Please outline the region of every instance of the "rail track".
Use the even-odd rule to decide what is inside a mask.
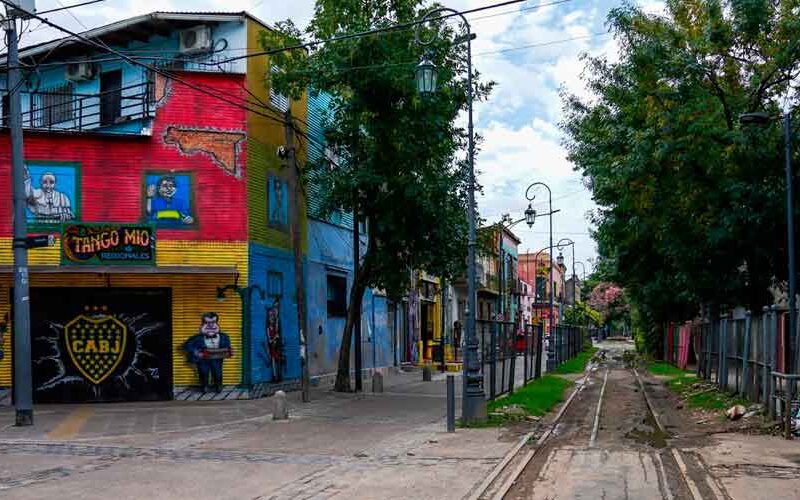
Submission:
[[[584,498],[661,498],[665,500],[726,500],[730,498],[699,457],[691,452],[673,447],[668,442],[669,434],[653,404],[646,384],[635,367],[629,366],[616,343],[609,343],[613,348],[601,350],[601,360],[590,364],[566,401],[540,434],[526,434],[472,494],[466,498],[473,500]]]

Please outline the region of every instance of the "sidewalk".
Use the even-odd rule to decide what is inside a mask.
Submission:
[[[478,485],[516,442],[516,436],[499,429],[459,429],[453,434],[445,433],[445,376],[435,373],[433,382],[422,383],[420,371],[386,377],[384,394],[340,394],[319,390],[312,391],[312,402],[304,405],[295,393],[289,395],[290,421],[272,421],[273,398],[249,401],[43,406],[37,407],[35,428],[13,428],[13,410],[0,409],[0,460],[0,495],[4,498],[132,498],[328,498],[337,494],[350,498],[461,498]]]

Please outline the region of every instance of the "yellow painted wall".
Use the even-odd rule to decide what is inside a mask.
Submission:
[[[269,103],[268,85],[266,78],[270,65],[268,56],[248,57],[246,84],[249,91],[254,96],[252,100],[258,102]],[[247,117],[248,135],[266,143],[273,143],[283,144],[284,140],[283,124],[273,119],[249,111]],[[259,32],[270,29],[250,18],[247,22],[247,47],[248,53],[262,52],[263,50],[259,42]],[[304,93],[300,100],[291,100],[290,107],[293,117],[300,119],[303,124],[307,119],[307,95]],[[265,112],[265,114],[280,117],[282,113],[276,110],[275,112]]]
[[[214,311],[220,315],[220,325],[223,331],[231,337],[234,357],[224,362],[224,383],[235,384],[241,381],[242,342],[241,335],[241,304],[237,294],[229,292],[222,304],[216,300],[216,288],[234,282],[234,276],[227,274],[164,274],[152,275],[120,274],[48,273],[31,275],[31,287],[136,287],[149,288],[160,287],[172,289],[173,381],[173,385],[196,385],[196,376],[193,365],[187,362],[181,345],[190,337],[198,332],[203,312]],[[239,273],[239,284],[244,285],[247,281],[247,244],[243,242],[234,243],[179,241],[158,241],[156,253],[159,265],[197,265],[236,266]],[[11,336],[7,335],[4,341],[5,358],[0,363],[0,386],[9,386],[11,382]],[[10,273],[0,277],[0,318],[10,310],[10,290],[12,279]],[[57,249],[35,249],[30,252],[32,264],[56,264],[59,258]],[[0,264],[10,264],[10,239],[0,240]]]
[[[277,157],[277,148],[286,144],[282,112],[276,109],[266,109],[260,105],[256,105],[260,113],[247,111],[248,145],[247,164],[248,216],[249,240],[271,247],[290,250],[292,246],[289,229],[282,230],[269,227],[267,223],[267,181],[269,175],[275,175],[289,181],[284,162]],[[269,103],[269,91],[266,76],[270,66],[268,55],[247,58],[247,70],[246,85],[254,98],[263,103]],[[295,120],[295,126],[305,133],[307,116],[307,96],[304,92],[302,99],[290,101],[290,109]],[[259,33],[269,28],[249,19],[247,33],[248,53],[263,51],[259,43]],[[295,135],[294,140],[298,165],[302,169],[306,164],[308,146],[306,138]],[[307,248],[306,200],[300,199],[302,243],[303,253]]]

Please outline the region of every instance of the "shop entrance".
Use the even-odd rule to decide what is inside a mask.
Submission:
[[[37,403],[163,400],[172,399],[172,353],[171,293],[169,289],[114,288],[59,288],[31,288],[31,346],[32,350],[34,399]]]
[[[430,360],[434,357],[432,351],[433,347],[432,344],[434,336],[434,323],[433,304],[425,301],[421,302],[421,337],[424,355],[423,359]]]

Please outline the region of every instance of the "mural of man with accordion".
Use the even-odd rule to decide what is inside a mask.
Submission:
[[[202,314],[202,324],[198,333],[187,340],[183,348],[189,354],[189,361],[196,365],[202,393],[209,391],[209,375],[213,384],[214,391],[218,393],[222,390],[223,364],[223,359],[232,357],[233,353],[229,336],[220,330],[218,313],[209,312]]]

